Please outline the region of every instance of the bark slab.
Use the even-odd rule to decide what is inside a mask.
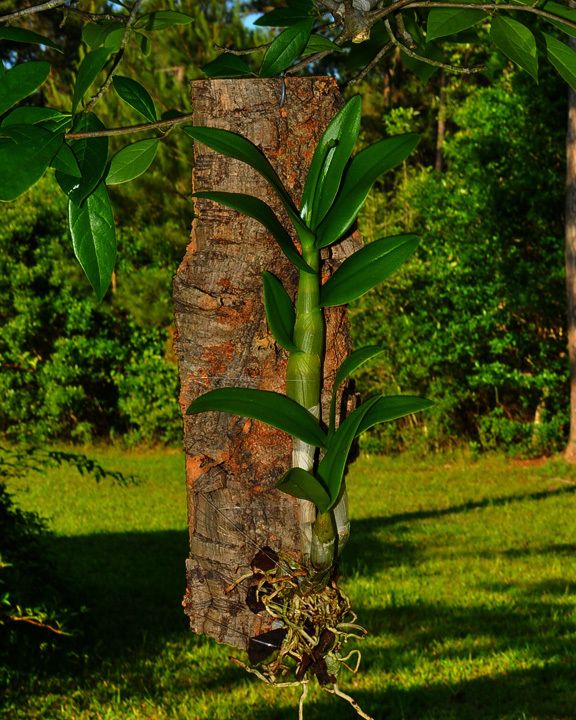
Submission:
[[[190,557],[186,565],[187,590],[183,604],[193,630],[233,646],[246,649],[248,638],[271,629],[268,617],[254,614],[245,605],[247,581],[229,590],[230,583],[248,571],[250,562],[260,547],[268,546],[297,560],[302,557],[302,524],[311,518],[312,505],[274,490],[276,482],[291,465],[291,439],[285,434],[254,421],[218,413],[185,416],[185,410],[194,398],[212,388],[238,386],[283,392],[287,355],[275,344],[266,324],[262,298],[261,271],[269,270],[275,273],[294,296],[297,276],[271,236],[259,223],[210,201],[196,198],[190,245],[174,279],[175,335],[181,382],[180,403],[183,411],[190,538]],[[281,79],[201,80],[191,83],[195,125],[221,127],[246,136],[263,150],[298,204],[316,142],[342,101],[333,78],[286,78],[286,102],[280,106]],[[193,190],[217,190],[246,193],[262,198],[285,220],[281,205],[264,180],[245,164],[226,158],[195,142],[194,155]],[[327,345],[322,416],[327,417],[328,393],[335,370],[348,351],[349,343],[344,309],[330,309],[327,318]],[[359,240],[354,237],[331,249],[328,272],[358,247]]]

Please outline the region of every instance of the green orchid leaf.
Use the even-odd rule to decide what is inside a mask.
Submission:
[[[192,195],[201,198],[205,198],[229,207],[257,220],[270,232],[287,258],[299,269],[310,273],[314,272],[304,260],[297,250],[290,236],[269,206],[258,198],[244,194],[219,191],[198,191]]]
[[[224,53],[202,67],[202,71],[209,77],[219,77],[230,78],[254,75],[246,61],[239,56],[228,53]]]
[[[63,52],[63,50],[55,43],[52,40],[37,33],[20,27],[0,26],[0,40],[7,40],[11,42],[42,45],[53,49],[59,52]]]
[[[306,19],[289,27],[277,36],[272,42],[265,53],[259,73],[261,77],[271,77],[279,75],[292,65],[295,60],[298,59],[304,50],[311,35],[314,19]]]
[[[108,137],[103,137],[72,140],[69,144],[75,155],[81,174],[81,178],[60,171],[56,171],[56,179],[62,190],[75,205],[80,206],[87,197],[92,193],[102,180],[107,167],[108,147]],[[79,116],[74,126],[74,132],[87,132],[105,130],[104,126],[93,112]]]
[[[154,122],[157,120],[157,112],[153,101],[147,90],[138,82],[128,77],[116,75],[112,81],[114,89],[121,99],[133,108],[149,121]]]
[[[416,134],[405,134],[385,139],[367,147],[355,156],[350,163],[342,184],[330,211],[318,228],[317,237],[317,247],[321,248],[330,245],[342,237],[354,222],[373,184],[379,176],[401,163],[407,158],[419,142],[420,136]]]
[[[320,305],[325,307],[346,304],[356,299],[386,279],[411,257],[419,243],[419,237],[412,235],[400,235],[391,237],[382,238],[366,245],[348,258],[343,262],[321,288]]]
[[[332,392],[330,412],[329,427],[330,432],[335,431],[335,421],[337,393],[340,386],[354,371],[371,359],[382,353],[383,349],[378,346],[366,346],[351,353],[342,363],[339,367],[336,373],[332,388]]]
[[[495,16],[492,20],[490,37],[499,50],[511,60],[531,75],[536,82],[538,82],[538,60],[536,39],[531,31],[523,24],[509,17]]]
[[[295,311],[292,301],[281,282],[276,276],[269,272],[264,272],[262,276],[264,293],[264,301],[267,323],[277,343],[290,352],[294,352],[298,350],[293,340],[293,336],[295,320]]]
[[[62,146],[65,136],[61,133],[56,134],[35,125],[12,125],[0,129],[0,201],[12,201],[26,191],[38,181]]]
[[[350,449],[357,434],[359,425],[372,406],[379,400],[378,396],[367,400],[347,417],[335,433],[330,436],[328,448],[317,469],[317,476],[325,485],[328,490],[331,500],[330,508],[337,502],[339,496]]]
[[[428,13],[426,38],[428,42],[435,39],[456,34],[461,31],[468,29],[485,19],[488,15],[484,10],[453,8],[434,8]]]
[[[432,407],[434,403],[422,397],[412,396],[407,395],[405,396],[381,396],[370,408],[363,418],[357,428],[356,435],[357,436],[372,427],[378,424],[398,419],[414,413],[426,410]]]
[[[280,480],[277,485],[277,489],[294,497],[310,501],[316,505],[320,512],[327,512],[331,505],[331,499],[325,484],[319,479],[312,474],[301,468],[291,468]]]
[[[114,50],[118,49],[120,45],[122,37],[126,29],[124,24],[117,21],[103,21],[96,23],[88,23],[83,27],[82,34],[83,41],[93,50],[103,46],[109,47]],[[121,40],[116,47],[118,36]],[[109,39],[112,35],[113,40]]]
[[[51,161],[50,166],[55,169],[72,177],[81,178],[81,171],[75,156],[70,146],[65,141],[59,151]]]
[[[194,22],[194,18],[184,13],[172,10],[162,10],[148,13],[142,16],[135,22],[134,27],[141,30],[154,31],[162,30],[177,25],[186,25]]]
[[[188,409],[186,414],[193,414],[209,411],[223,412],[255,419],[277,428],[313,446],[325,448],[327,441],[326,435],[320,426],[318,421],[310,412],[293,400],[281,394],[271,391],[241,388],[222,388],[207,392],[194,400]]]
[[[350,99],[331,121],[317,144],[303,190],[301,215],[309,227],[314,230],[323,219],[330,208],[339,189],[343,174],[359,135],[361,112],[361,97],[357,95]]]
[[[256,145],[240,135],[223,129],[206,127],[190,126],[185,126],[181,129],[191,137],[223,155],[239,160],[249,165],[265,178],[279,196],[292,219],[297,222],[299,221],[298,214],[288,192],[281,182],[276,172],[268,160]]]
[[[19,125],[23,124],[28,125],[38,124],[42,123],[49,131],[56,132],[64,126],[69,124],[72,116],[67,113],[63,113],[58,110],[51,108],[35,106],[20,106],[11,111],[2,121],[1,126],[6,127],[10,125]]]
[[[106,64],[113,49],[104,47],[87,53],[79,66],[73,93],[72,104],[72,112],[75,113],[79,104],[91,85],[96,79]]]
[[[33,61],[18,64],[5,72],[0,78],[0,115],[1,115],[22,99],[26,98],[38,89],[47,79],[50,73],[50,64],[43,61]]]
[[[550,62],[560,75],[572,88],[576,90],[576,52],[570,47],[556,38],[544,32],[547,57]]]
[[[285,7],[274,9],[258,18],[253,24],[260,27],[288,27],[303,21],[314,16],[314,3],[310,0],[290,0]]]
[[[116,256],[116,239],[113,212],[105,185],[101,183],[80,207],[72,201],[69,202],[69,223],[74,251],[77,258],[93,288],[99,300],[102,300],[110,284]]]
[[[131,144],[123,148],[112,157],[106,179],[106,185],[119,184],[130,181],[145,173],[155,159],[159,143],[159,139],[146,139]]]

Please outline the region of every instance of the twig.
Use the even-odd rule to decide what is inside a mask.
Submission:
[[[348,81],[347,86],[355,84],[362,81],[366,76],[380,61],[393,45],[394,43],[391,41],[384,46],[380,49],[376,55],[358,74]]]
[[[35,5],[8,13],[0,16],[0,23],[5,23],[18,18],[56,8],[66,4],[67,0],[46,0],[46,2]]]
[[[484,69],[483,65],[476,66],[469,68],[455,66],[438,61],[419,55],[399,41],[394,34],[388,17],[384,22],[384,23],[393,43],[408,56],[421,62],[453,72],[463,74],[472,74],[480,72]]]
[[[125,24],[127,20],[128,16],[108,13],[98,13],[81,10],[73,6],[67,9],[68,11],[84,19],[95,21],[103,20],[112,21],[116,21]]]
[[[92,97],[85,107],[85,112],[89,112],[106,91],[112,82],[113,76],[119,65],[124,54],[125,49],[129,36],[129,30],[131,26],[135,22],[137,13],[141,4],[142,0],[136,0],[126,21],[126,25],[119,48],[115,55],[113,63],[104,82],[96,93]]]
[[[66,133],[65,137],[72,140],[101,137],[119,136],[149,130],[168,128],[178,124],[184,123],[193,119],[193,113],[188,113],[179,117],[148,123],[136,124],[136,125],[118,128],[110,128],[100,131],[72,132]]]
[[[270,43],[266,43],[249,48],[245,49],[228,48],[220,45],[215,42],[213,45],[215,49],[221,50],[228,54],[241,56],[244,55],[248,55],[258,51],[269,47]]]
[[[71,633],[69,633],[46,623],[42,623],[34,618],[26,616],[15,616],[9,615],[8,618],[10,621],[17,622],[24,622],[30,625],[44,629],[48,630],[56,634],[64,636],[71,636]]]

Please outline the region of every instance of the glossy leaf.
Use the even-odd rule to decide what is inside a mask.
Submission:
[[[110,48],[100,48],[88,53],[84,58],[79,66],[73,93],[72,104],[72,112],[75,113],[78,106],[87,91],[102,70],[106,64],[112,51]]]
[[[405,52],[401,51],[402,64],[408,69],[415,74],[418,79],[423,83],[427,83],[430,78],[440,69],[434,65],[407,55]],[[417,46],[416,53],[420,56],[438,62],[444,62],[445,60],[443,53],[434,41],[427,44]]]
[[[576,23],[576,9],[552,0],[547,0],[538,7],[557,16],[557,21],[547,17],[545,20],[571,36],[576,37],[576,29],[565,24],[562,20],[567,20]],[[521,4],[533,6],[533,0],[515,0]]]
[[[271,42],[264,56],[259,73],[261,77],[272,77],[280,74],[292,65],[295,60],[299,58],[306,46],[312,31],[314,19],[307,19],[287,28]]]
[[[150,12],[143,15],[135,22],[134,27],[141,30],[156,31],[177,25],[186,25],[192,23],[194,19],[192,16],[177,11],[169,10]]]
[[[294,343],[293,338],[295,319],[295,311],[292,301],[281,282],[276,276],[269,272],[264,272],[262,276],[264,293],[264,301],[267,323],[277,343],[290,352],[294,352],[298,349]]]
[[[329,210],[339,189],[343,174],[359,135],[362,102],[360,96],[356,95],[350,99],[331,121],[317,144],[303,190],[301,214],[310,228],[315,229]]]
[[[147,90],[138,82],[128,77],[115,75],[112,82],[115,90],[118,96],[147,119],[154,123],[157,119],[157,112],[153,101]]]
[[[509,17],[495,16],[492,21],[490,36],[495,45],[511,60],[531,75],[538,82],[538,62],[536,41],[532,32],[523,24]]]
[[[311,501],[322,512],[327,512],[331,504],[331,497],[324,483],[310,472],[300,468],[291,468],[281,479],[277,485],[277,489],[282,491],[294,497]]]
[[[182,128],[185,133],[223,155],[237,159],[249,165],[265,178],[274,189],[282,201],[287,210],[293,219],[298,219],[297,211],[293,204],[289,194],[281,182],[277,174],[267,159],[257,146],[241,135],[219,128],[191,126],[186,126]]]
[[[196,197],[209,199],[236,210],[257,220],[273,235],[280,248],[287,258],[298,268],[307,272],[313,272],[297,250],[290,236],[269,206],[258,198],[244,194],[215,191],[199,191],[192,194]]]
[[[4,26],[0,26],[0,40],[7,40],[11,42],[42,45],[56,50],[59,52],[63,52],[61,48],[49,38],[43,36],[37,33],[20,27]]]
[[[415,134],[405,134],[388,138],[369,146],[356,155],[351,161],[338,194],[330,211],[318,228],[317,239],[317,246],[321,248],[329,245],[341,238],[354,222],[372,186],[378,177],[405,160],[418,144],[420,137]]]
[[[4,127],[11,125],[44,123],[51,120],[57,121],[59,120],[66,121],[66,124],[70,123],[71,115],[62,113],[57,109],[35,106],[21,106],[16,108],[3,119],[1,126]],[[50,130],[54,130],[51,126]]]
[[[116,241],[113,212],[105,185],[102,182],[80,207],[72,201],[69,202],[69,222],[73,246],[75,254],[94,290],[99,300],[103,298],[110,284],[116,256]]]
[[[314,16],[314,6],[312,0],[290,0],[287,7],[278,8],[274,9],[257,19],[253,24],[260,27],[288,27]]]
[[[293,400],[276,392],[261,390],[241,388],[222,388],[207,392],[194,400],[188,409],[186,414],[192,414],[209,411],[223,412],[255,419],[277,428],[311,445],[325,448],[327,439],[317,420],[310,412]]]
[[[13,125],[0,129],[0,201],[12,201],[27,190],[39,180],[62,145],[64,138],[63,134],[56,134],[35,125]]]
[[[421,397],[405,395],[406,396],[382,396],[371,407],[358,426],[356,433],[357,436],[372,427],[378,424],[395,420],[405,416],[431,408],[435,403]]]
[[[576,90],[576,52],[570,47],[556,38],[548,34],[544,33],[547,56],[550,62],[560,75],[572,88]]]
[[[317,475],[327,488],[331,499],[330,507],[334,506],[338,499],[351,446],[357,434],[359,425],[372,406],[378,401],[379,397],[374,397],[367,400],[347,417],[337,430],[329,439],[329,446],[317,469]]]
[[[56,171],[56,179],[61,188],[76,205],[80,206],[87,196],[91,194],[103,178],[107,166],[108,146],[108,137],[103,137],[73,140],[69,143],[77,160],[81,173],[81,179],[63,172]],[[94,114],[90,113],[80,116],[73,129],[79,132],[87,132],[103,130],[104,126]]]
[[[453,35],[461,31],[472,27],[487,17],[487,13],[483,10],[454,8],[434,8],[429,11],[427,22],[427,40],[429,41],[442,37]]]
[[[151,52],[151,43],[148,37],[141,33],[135,33],[138,37],[139,41],[140,49],[141,52],[144,57],[148,57]]]
[[[204,73],[209,77],[228,77],[228,78],[254,75],[246,61],[241,57],[228,53],[224,53],[201,68]]]
[[[50,64],[43,61],[33,61],[18,64],[5,72],[0,79],[0,116],[18,102],[32,94],[35,91],[46,81],[50,73]]]
[[[412,235],[402,235],[379,239],[366,245],[345,260],[321,288],[320,303],[323,307],[342,305],[353,301],[383,281],[399,268],[414,252],[418,245],[419,237]]]
[[[332,392],[329,424],[330,432],[334,431],[335,427],[336,401],[338,389],[342,383],[347,378],[357,369],[371,359],[382,353],[383,349],[378,346],[366,346],[351,353],[340,365],[336,373],[332,388]]]
[[[335,52],[340,53],[344,52],[344,49],[324,36],[316,34],[312,34],[310,37],[302,54],[303,57],[322,52]]]
[[[65,141],[59,151],[54,157],[50,163],[51,167],[72,177],[81,178],[81,171],[75,156],[70,146]]]
[[[106,179],[106,185],[119,184],[130,181],[145,173],[152,163],[156,155],[159,143],[159,139],[146,139],[131,144],[123,148],[112,157]]]
[[[125,31],[125,25],[117,21],[102,21],[98,23],[88,23],[84,25],[82,32],[82,39],[90,48],[95,49],[105,45],[108,47],[114,47],[114,42],[111,46],[107,41],[110,35],[119,31],[122,35]]]

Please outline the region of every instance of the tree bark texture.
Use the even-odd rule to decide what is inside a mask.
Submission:
[[[267,231],[257,222],[210,201],[196,198],[191,240],[173,283],[176,324],[176,347],[180,370],[190,534],[190,557],[187,563],[187,589],[183,604],[193,630],[245,650],[249,638],[272,628],[268,616],[255,615],[246,607],[247,580],[230,589],[229,585],[246,573],[257,550],[265,546],[297,560],[303,555],[302,527],[313,518],[313,506],[276,491],[275,484],[291,464],[291,439],[281,432],[255,421],[214,412],[186,417],[185,410],[194,398],[212,388],[238,386],[283,392],[287,357],[268,332],[263,305],[261,274],[265,269],[274,272],[294,296],[298,276]],[[191,83],[195,124],[224,128],[244,135],[263,150],[297,203],[317,140],[342,103],[335,81],[329,78],[286,78],[285,101],[281,107],[281,79],[201,80]],[[283,208],[265,181],[249,166],[222,156],[195,142],[193,181],[194,190],[218,190],[255,195],[268,203],[284,221]],[[334,308],[328,312],[323,403],[323,416],[327,418],[330,381],[349,348],[344,309]],[[352,238],[331,249],[328,267],[332,269],[358,246],[358,238]]]
[[[569,87],[568,117],[566,143],[566,161],[565,232],[565,255],[567,302],[567,320],[568,348],[570,371],[570,425],[568,442],[565,452],[565,457],[569,462],[576,463],[576,92]],[[576,50],[576,38],[570,38],[570,46]]]

